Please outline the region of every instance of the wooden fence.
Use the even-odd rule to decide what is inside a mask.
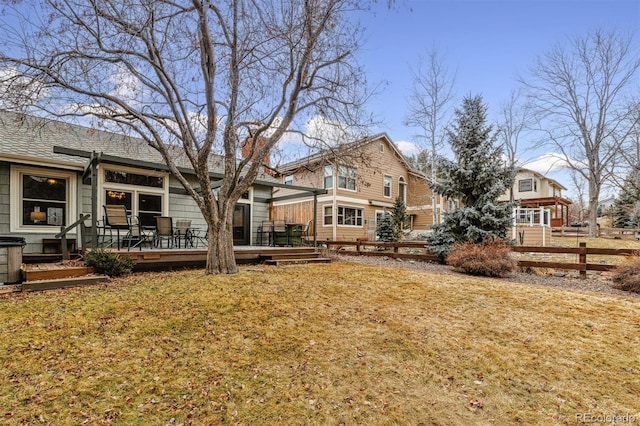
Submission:
[[[614,269],[617,265],[605,263],[588,263],[588,256],[630,256],[636,254],[637,250],[633,249],[616,249],[587,247],[586,243],[581,242],[578,247],[554,247],[520,246],[513,247],[512,250],[517,253],[569,254],[575,254],[578,258],[577,262],[517,260],[519,267],[534,267],[567,270],[577,270],[582,278],[586,277],[587,270],[598,271],[609,271]],[[385,256],[393,258],[427,261],[440,261],[440,258],[429,252],[424,242],[400,242],[388,243],[357,240],[359,241],[326,241],[320,242],[326,245],[328,249],[333,250],[340,254],[351,254],[367,256]],[[346,247],[354,247],[356,251],[341,251]],[[400,248],[409,249],[409,253],[399,253]],[[413,252],[419,249],[421,253]]]
[[[597,236],[603,238],[626,239],[633,239],[640,240],[640,229],[632,228],[619,228],[599,227],[598,230]],[[588,236],[589,227],[568,227],[551,227],[553,235],[568,236]]]

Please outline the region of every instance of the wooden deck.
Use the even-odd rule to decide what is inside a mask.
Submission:
[[[125,249],[108,249],[130,257],[135,263],[134,271],[165,270],[204,267],[206,263],[207,250],[203,248],[175,249],[148,249],[143,250],[133,249],[129,251]],[[236,260],[238,264],[269,262],[276,259],[282,260],[287,259],[312,261],[320,257],[317,249],[313,247],[276,247],[254,246],[238,246],[234,248]],[[39,254],[23,254],[23,264],[37,264],[58,262],[62,260],[60,255],[56,258],[51,255],[44,257]],[[278,262],[282,264],[287,262]]]

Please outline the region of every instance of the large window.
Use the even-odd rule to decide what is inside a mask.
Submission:
[[[68,180],[60,177],[44,174],[36,174],[24,173],[21,178],[22,190],[22,226],[40,226],[44,225],[57,226],[62,226],[67,225],[67,208]]]
[[[10,196],[9,200],[2,200],[9,203],[9,232],[40,232],[45,233],[58,232],[61,226],[67,226],[75,220],[76,210],[76,204],[77,172],[37,167],[15,165],[11,167],[9,176]]]
[[[337,224],[339,225],[358,226],[362,226],[363,220],[362,222],[363,210],[361,209],[338,206],[338,210],[337,219]]]
[[[165,175],[151,172],[147,175],[143,175],[134,171],[122,170],[113,170],[108,168],[104,170],[104,204],[109,204],[124,205],[128,213],[139,217],[141,225],[146,226],[154,226],[156,222],[155,217],[163,215],[163,206],[167,195],[165,187],[167,183],[167,179]]]
[[[383,193],[384,197],[391,197],[391,195],[392,177],[390,176],[385,175],[383,178]]]
[[[352,190],[356,191],[356,169],[351,167],[343,166],[338,166],[338,187],[344,189]]]

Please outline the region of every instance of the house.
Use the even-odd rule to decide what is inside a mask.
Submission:
[[[410,220],[408,225],[410,229],[424,231],[432,225],[432,196],[427,176],[413,168],[386,134],[378,134],[349,143],[332,150],[326,150],[278,167],[282,181],[287,186],[274,189],[271,211],[271,219],[283,219],[288,222],[305,223],[312,220],[318,240],[337,240],[376,239],[376,223],[383,214],[393,207],[396,196],[404,200]],[[326,194],[294,198],[296,186],[326,189]],[[439,217],[445,207],[452,207],[442,197],[438,197],[437,212]]]
[[[547,211],[550,216],[550,224],[552,227],[557,226],[569,226],[569,206],[573,203],[569,199],[562,197],[562,191],[567,189],[558,182],[532,170],[524,168],[520,168],[517,172],[513,187],[500,197],[497,201],[510,201],[511,191],[513,192],[513,200],[522,208],[542,208]]]
[[[92,212],[92,189],[89,164],[97,157],[97,206],[102,220],[102,204],[124,204],[129,213],[138,216],[143,226],[155,224],[155,216],[169,216],[192,221],[192,226],[206,231],[206,224],[195,202],[169,172],[158,152],[148,146],[143,140],[81,126],[0,110],[0,235],[12,235],[24,237],[27,242],[23,253],[43,253],[51,248],[47,245],[62,228],[74,223],[81,215]],[[274,186],[282,185],[275,178],[263,174],[239,201],[233,217],[234,245],[249,245],[255,242],[257,225],[269,217],[269,202]],[[195,183],[187,158],[176,148],[175,159],[182,172]],[[210,161],[212,185],[222,177],[219,158],[213,156]],[[80,245],[77,227],[66,236]]]

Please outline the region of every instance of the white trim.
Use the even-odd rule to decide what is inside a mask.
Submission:
[[[167,215],[169,211],[169,173],[149,170],[138,169],[131,167],[108,165],[110,164],[102,164],[98,166],[98,197],[99,215],[101,215],[101,206],[105,204],[105,192],[108,190],[114,190],[132,193],[132,214],[137,215],[139,210],[138,201],[138,193],[162,196],[162,215]],[[163,177],[163,187],[159,188],[136,185],[114,183],[105,181],[105,170],[113,170],[150,176]]]
[[[383,175],[383,194],[382,194],[384,198],[392,198],[393,192],[392,187],[393,189],[393,177],[389,175]],[[386,187],[385,182],[385,178],[389,178],[389,195],[385,195],[385,191]]]
[[[10,232],[39,233],[46,233],[59,232],[60,227],[55,225],[29,226],[21,225],[22,211],[22,181],[21,177],[23,174],[44,176],[49,177],[55,177],[67,180],[67,199],[65,200],[66,206],[66,226],[72,224],[75,220],[77,209],[77,172],[69,170],[59,170],[39,167],[30,167],[19,165],[11,165],[10,170]]]

